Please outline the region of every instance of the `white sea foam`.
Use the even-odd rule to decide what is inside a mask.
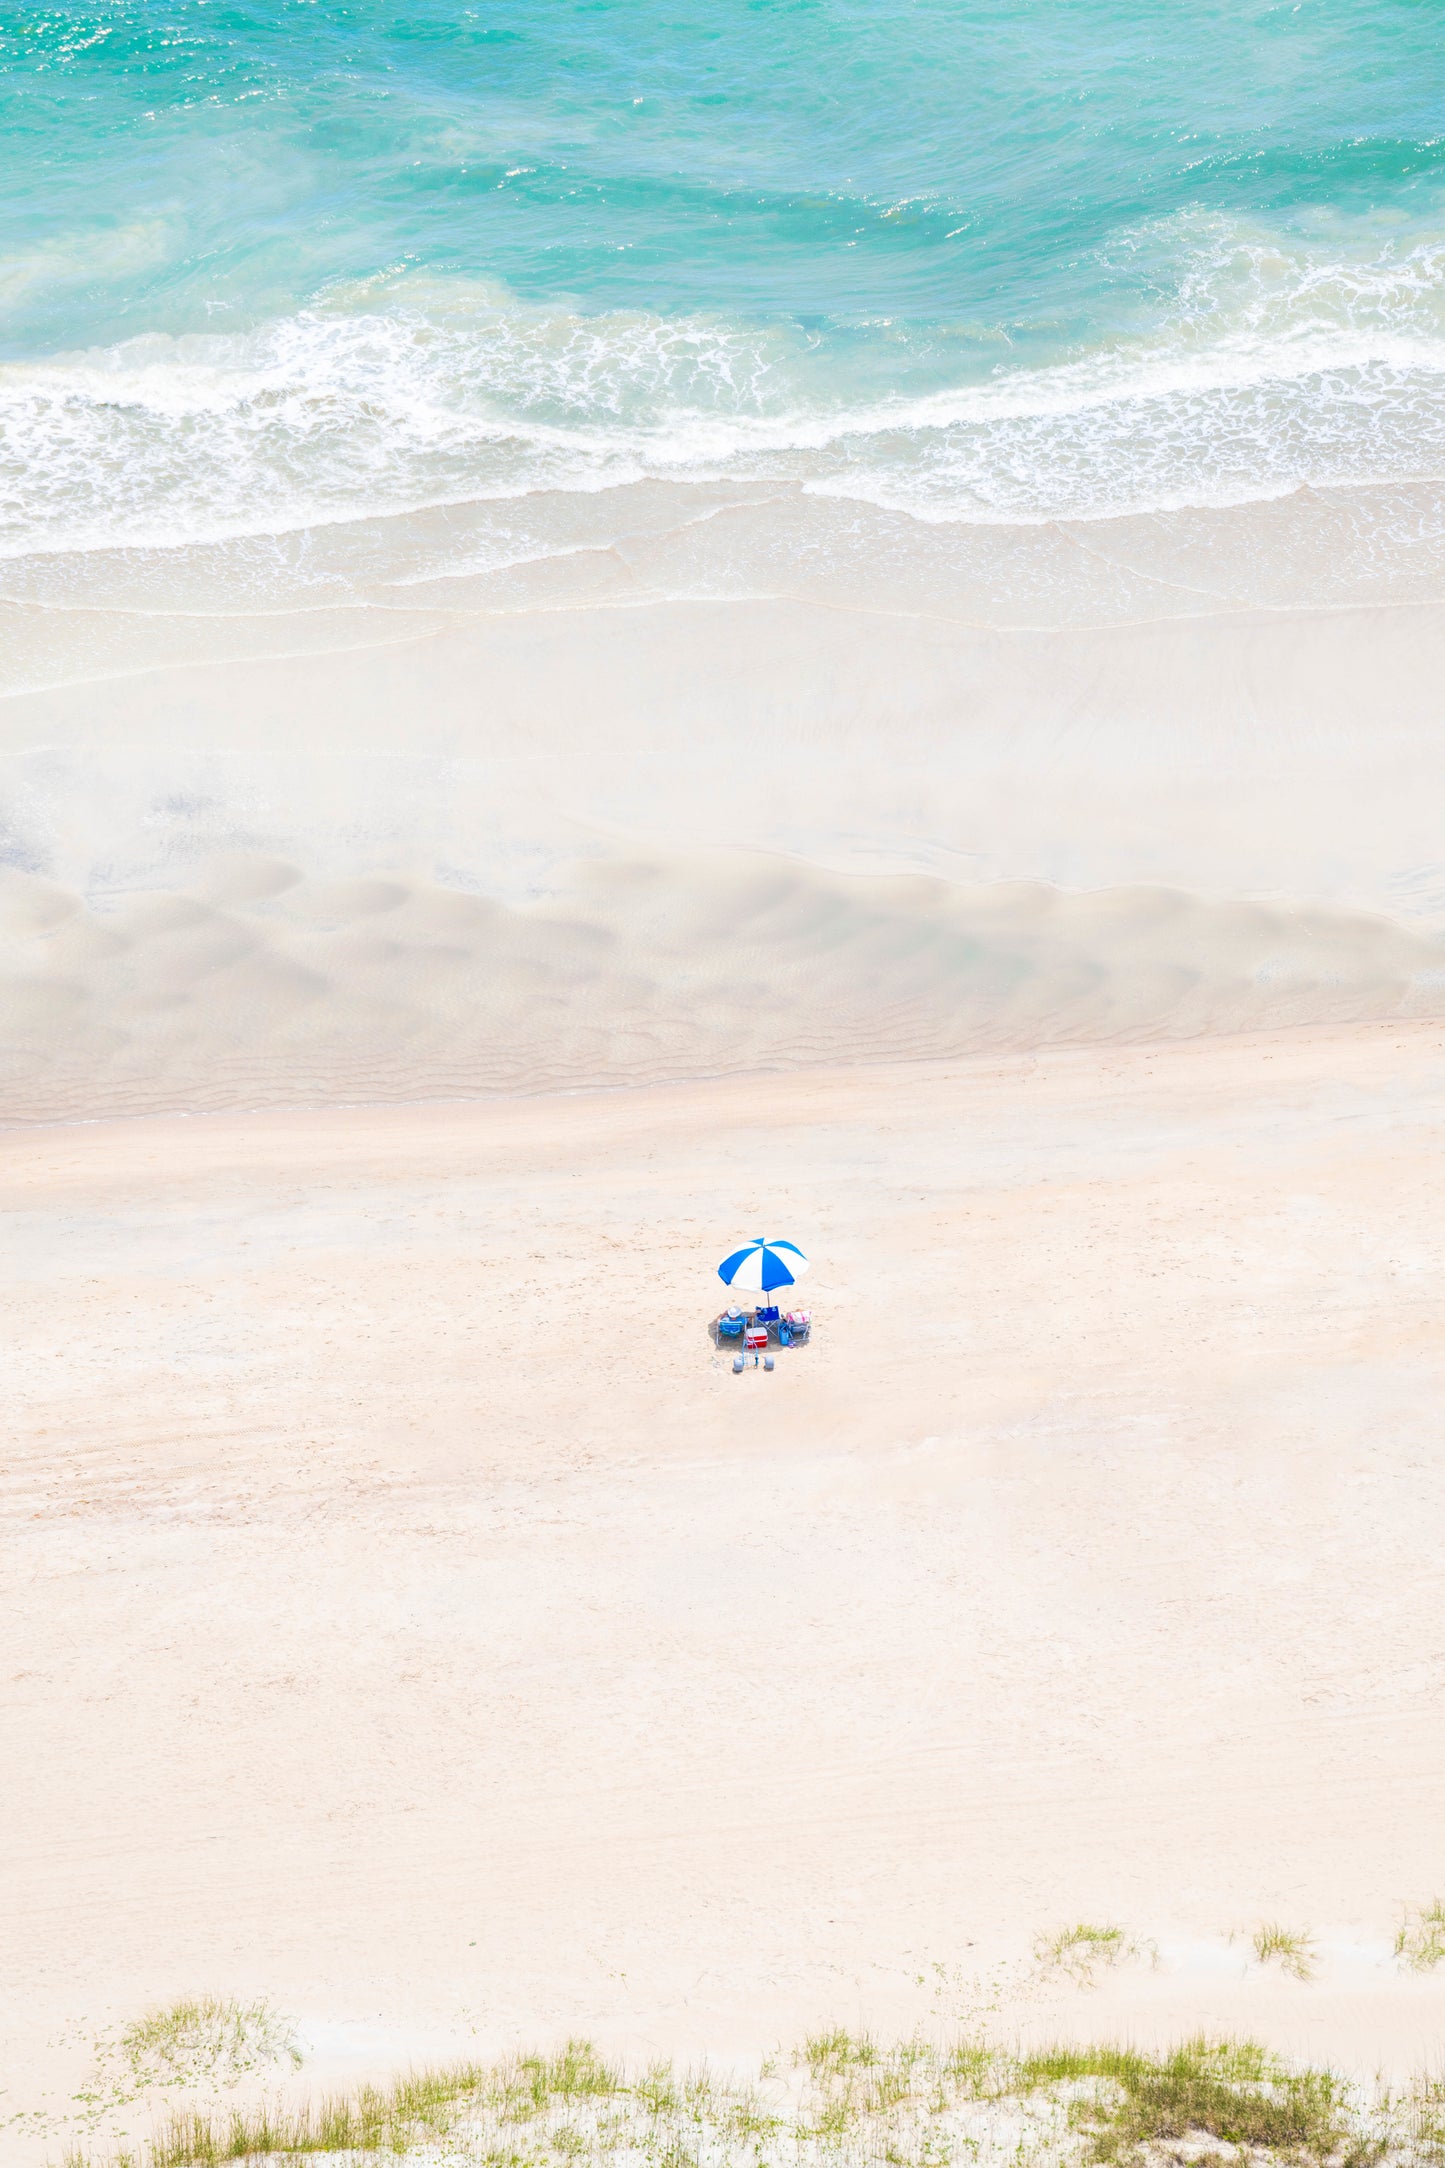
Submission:
[[[1002,368],[968,381],[939,382],[938,342],[890,330],[891,389],[865,334],[822,342],[791,326],[617,313],[591,316],[527,306],[487,288],[413,280],[366,285],[248,333],[137,338],[103,350],[11,365],[0,372],[0,547],[5,553],[218,540],[450,503],[612,487],[641,480],[776,480],[935,521],[1025,522],[1254,501],[1312,485],[1445,474],[1445,244],[1378,242],[1372,254],[1316,253],[1214,219],[1175,232],[1175,303],[1160,327],[1047,366]],[[1152,229],[1127,246],[1163,248]]]

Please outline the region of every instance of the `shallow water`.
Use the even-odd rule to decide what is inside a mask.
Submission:
[[[638,483],[781,485],[937,524],[1013,522],[1250,502],[1313,486],[1445,476],[1445,57],[1432,16],[1410,3],[1146,7],[1137,0],[1051,0],[1024,13],[991,0],[880,5],[574,4],[246,6],[118,0],[17,18],[3,38],[7,184],[0,210],[4,549],[9,553],[259,536],[376,514]]]

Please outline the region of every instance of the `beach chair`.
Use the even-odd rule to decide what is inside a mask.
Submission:
[[[745,1319],[740,1310],[731,1309],[716,1320],[716,1328],[719,1344],[725,1340],[741,1340],[745,1329]]]
[[[798,1346],[806,1343],[810,1334],[811,1322],[809,1313],[789,1312],[781,1319],[778,1327],[780,1344],[784,1346]]]

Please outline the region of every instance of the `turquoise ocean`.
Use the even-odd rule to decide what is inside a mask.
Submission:
[[[648,481],[789,489],[931,526],[1011,525],[1278,499],[1307,486],[1431,481],[1445,474],[1445,38],[1423,0],[1032,0],[507,0],[338,5],[336,0],[105,0],[9,14],[0,37],[6,184],[0,195],[0,549],[16,557],[284,536],[434,507],[515,507],[542,494],[593,495]]]

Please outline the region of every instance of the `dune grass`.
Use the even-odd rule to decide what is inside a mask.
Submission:
[[[1165,2142],[1211,2138],[1222,2144],[1313,2161],[1369,2157],[1352,2149],[1359,2143],[1351,2133],[1348,2089],[1328,2070],[1293,2070],[1254,2043],[1212,2042],[1201,2037],[1160,2056],[1127,2048],[1059,2049],[1025,2057],[1019,2067],[1025,2085],[1105,2079],[1112,2090],[1080,2100],[1073,2120],[1088,2136],[1090,2158],[1100,2162],[1126,2162]]]
[[[1302,1982],[1312,1979],[1316,1969],[1316,1955],[1312,1939],[1308,1933],[1289,1929],[1277,1923],[1268,1923],[1260,1926],[1252,1936],[1252,1945],[1257,1961],[1262,1964],[1276,1963],[1290,1976]]]
[[[124,2029],[118,2043],[134,2083],[140,2086],[194,2081],[200,2078],[234,2079],[278,2062],[298,2068],[302,2060],[289,2024],[261,2000],[245,2004],[236,1999],[206,1996],[182,1999],[150,2011]]]
[[[1043,1936],[1035,1943],[1035,1958],[1044,1972],[1066,1975],[1080,1985],[1093,1985],[1102,1973],[1141,1955],[1139,1945],[1122,1928],[1111,1924],[1077,1923],[1050,1936]]]
[[[1421,1972],[1433,1970],[1445,1957],[1445,1903],[1437,1897],[1429,1904],[1407,1912],[1394,1944],[1395,1957],[1410,1969]]]
[[[286,2111],[264,2107],[249,2113],[234,2111],[223,2118],[184,2112],[172,2114],[147,2155],[146,2168],[211,2168],[211,2164],[266,2157],[352,2153],[403,2153],[452,2129],[461,2110],[491,2083],[492,2073],[481,2066],[466,2066],[410,2074],[385,2089],[369,2086]]]
[[[578,2040],[554,2054],[424,2071],[301,2106],[173,2113],[124,2168],[221,2168],[221,2164],[346,2157],[358,2167],[406,2155],[479,2168],[934,2168],[1151,2168],[1168,2160],[1237,2157],[1257,2168],[1362,2168],[1384,2156],[1422,2168],[1443,2160],[1441,2104],[1419,2091],[1406,2103],[1362,2102],[1327,2069],[1294,2069],[1255,2044],[1197,2039],[1160,2055],[1126,2046],[1058,2047],[1013,2054],[970,2039],[945,2045],[916,2038],[888,2044],[838,2028],[815,2035],[755,2086],[658,2063],[632,2075]],[[75,2155],[67,2168],[103,2168]]]

